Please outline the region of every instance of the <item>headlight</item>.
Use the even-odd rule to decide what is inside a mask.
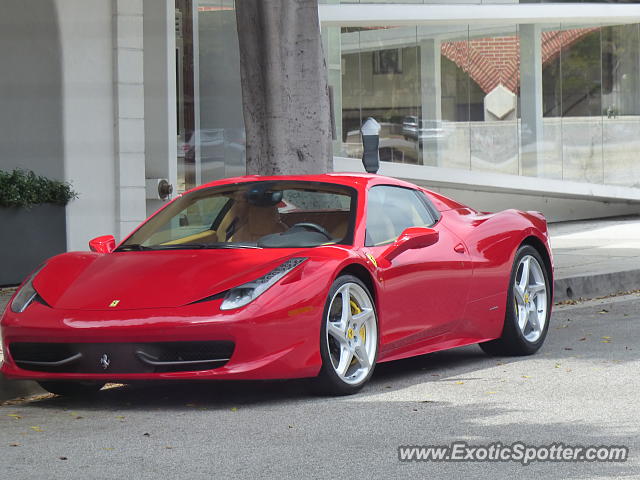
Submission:
[[[38,294],[33,286],[33,280],[40,271],[42,267],[33,273],[20,289],[14,298],[10,306],[11,310],[15,313],[22,313],[32,302]]]
[[[255,280],[231,289],[226,295],[221,305],[221,310],[229,310],[239,308],[246,305],[254,300],[282,278],[288,273],[302,263],[308,258],[296,257],[298,258],[292,258],[283,263],[267,274]]]

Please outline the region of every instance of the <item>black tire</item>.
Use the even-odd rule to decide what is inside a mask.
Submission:
[[[58,395],[74,397],[87,396],[97,392],[106,384],[101,382],[79,381],[38,381],[40,386],[51,393]]]
[[[377,313],[374,301],[369,290],[361,280],[356,277],[349,275],[344,275],[337,278],[332,285],[330,289],[323,313],[320,338],[320,351],[322,359],[322,367],[318,377],[314,380],[313,385],[315,392],[324,395],[330,395],[334,396],[355,394],[360,391],[372,376],[378,356],[379,340]],[[375,342],[372,343],[375,349],[374,357],[369,370],[366,376],[355,384],[345,382],[334,369],[329,350],[329,343],[327,339],[327,327],[329,311],[332,300],[340,288],[347,284],[356,284],[366,293],[373,310],[375,326]]]
[[[482,350],[490,356],[523,356],[535,354],[544,343],[548,330],[550,321],[552,301],[550,277],[546,264],[536,249],[529,245],[523,245],[518,250],[515,257],[510,277],[505,318],[502,335],[497,339],[479,344]],[[546,287],[546,307],[545,324],[538,339],[534,341],[527,340],[518,325],[518,320],[516,312],[515,285],[516,277],[521,260],[527,256],[531,256],[537,261],[543,274]]]

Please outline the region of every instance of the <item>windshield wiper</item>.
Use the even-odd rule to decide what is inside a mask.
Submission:
[[[258,246],[245,244],[238,244],[218,243],[214,244],[194,243],[186,243],[182,244],[155,245],[151,247],[136,244],[126,245],[116,251],[133,250],[152,250],[156,251],[161,250],[180,250],[203,249],[261,249]]]
[[[223,244],[216,244],[208,245],[207,248],[212,249],[261,249],[261,247],[255,245],[241,244],[230,244],[227,243]]]
[[[151,248],[140,244],[125,244],[127,245],[123,245],[113,251],[117,252],[130,251],[134,251],[151,250]]]
[[[155,246],[150,249],[157,250],[167,250],[190,249],[201,249],[208,248],[210,245],[199,243],[186,243],[182,244],[177,244],[161,245]]]

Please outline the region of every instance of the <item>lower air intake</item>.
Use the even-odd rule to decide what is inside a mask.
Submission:
[[[205,342],[168,342],[146,343],[34,343],[16,342],[9,345],[10,354],[17,365],[26,370],[56,373],[155,373],[210,370],[224,366],[230,359],[234,349],[234,343],[230,341],[207,341]]]

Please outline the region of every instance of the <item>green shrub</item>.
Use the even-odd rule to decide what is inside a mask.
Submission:
[[[72,190],[71,185],[67,182],[52,180],[37,175],[32,171],[28,171],[17,169],[11,172],[6,172],[0,171],[0,207],[24,207],[28,208],[38,204],[47,203],[59,205],[65,205],[71,200],[77,198],[78,194]]]

